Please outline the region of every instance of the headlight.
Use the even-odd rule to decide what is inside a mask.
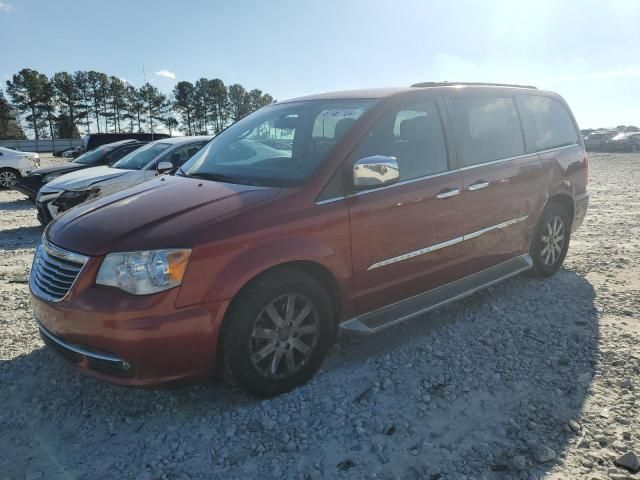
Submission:
[[[99,195],[100,190],[97,188],[87,190],[66,190],[57,198],[74,201],[78,203],[84,202],[93,198]]]
[[[47,183],[58,177],[62,175],[67,172],[58,172],[54,173],[51,173],[44,176],[42,181],[44,182],[42,183]]]
[[[168,249],[164,250],[110,253],[105,257],[98,273],[96,283],[116,287],[128,292],[137,295],[151,294],[172,288],[181,284],[188,262],[191,251],[190,249]]]

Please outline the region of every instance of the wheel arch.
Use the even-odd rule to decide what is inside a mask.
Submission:
[[[338,323],[342,309],[342,296],[338,281],[334,274],[325,266],[320,263],[309,260],[292,260],[273,265],[263,270],[252,277],[242,285],[234,295],[229,304],[229,309],[233,307],[234,302],[251,284],[264,275],[279,269],[288,268],[296,269],[309,275],[318,281],[324,288],[331,299],[334,311],[336,323]]]
[[[558,204],[564,208],[565,208],[569,216],[570,223],[573,223],[574,215],[575,211],[575,207],[573,198],[569,194],[563,193],[556,193],[549,198],[547,202],[547,206],[552,203]]]
[[[22,176],[20,172],[17,168],[9,166],[2,166],[1,168],[0,166],[0,171],[6,171],[6,170],[14,172],[18,177],[20,177]]]

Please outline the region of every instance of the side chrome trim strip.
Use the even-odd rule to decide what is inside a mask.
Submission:
[[[500,159],[482,163],[466,166],[459,168],[458,171],[465,171],[485,166],[488,166],[505,162],[533,156],[574,147],[579,146],[579,144],[575,143],[577,144],[568,145],[551,149],[519,155],[502,159]]]
[[[436,244],[395,257],[393,257],[373,264],[366,270],[368,271],[402,261],[426,254],[440,249],[455,245],[464,241],[464,236],[456,237],[447,241]]]
[[[463,237],[465,241],[473,239],[490,232],[502,229],[521,222],[527,219],[529,215],[525,215],[493,226],[464,235]]]
[[[356,192],[346,196],[336,197],[316,202],[316,205],[320,205],[348,198],[364,195],[386,189],[397,187],[432,178],[438,177],[444,175],[468,170],[484,166],[486,166],[533,156],[574,147],[579,146],[576,142],[575,144],[563,146],[541,151],[528,153],[521,155],[496,160],[463,167],[435,174],[419,177],[412,179],[399,182],[389,185],[377,188]]]
[[[542,154],[564,149],[571,148],[576,146],[580,146],[580,144],[576,143],[574,143],[574,144],[562,146],[536,152],[534,153],[538,154]]]
[[[343,200],[347,197],[343,196],[340,196],[336,197],[332,197],[324,200],[318,201],[315,202],[316,205],[322,205],[332,203],[338,201]]]
[[[54,343],[63,348],[77,354],[93,359],[119,364],[122,368],[128,369],[128,363],[117,357],[106,354],[90,351],[82,347],[65,342],[50,332],[37,320],[36,321],[37,325],[41,333]]]
[[[451,246],[473,239],[490,232],[506,228],[523,221],[527,219],[529,215],[525,215],[496,225],[461,236],[417,250],[377,262],[368,267],[367,271],[420,256],[444,248]]]

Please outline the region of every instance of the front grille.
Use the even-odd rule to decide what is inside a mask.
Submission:
[[[58,302],[63,299],[70,290],[88,258],[82,255],[67,251],[50,243],[43,237],[42,245],[37,248],[32,266],[29,283],[34,294],[45,300]]]

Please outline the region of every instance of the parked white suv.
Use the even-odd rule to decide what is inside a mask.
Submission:
[[[13,186],[20,177],[25,176],[35,169],[39,168],[39,155],[36,153],[19,151],[3,147],[0,147],[0,188],[9,188]]]

